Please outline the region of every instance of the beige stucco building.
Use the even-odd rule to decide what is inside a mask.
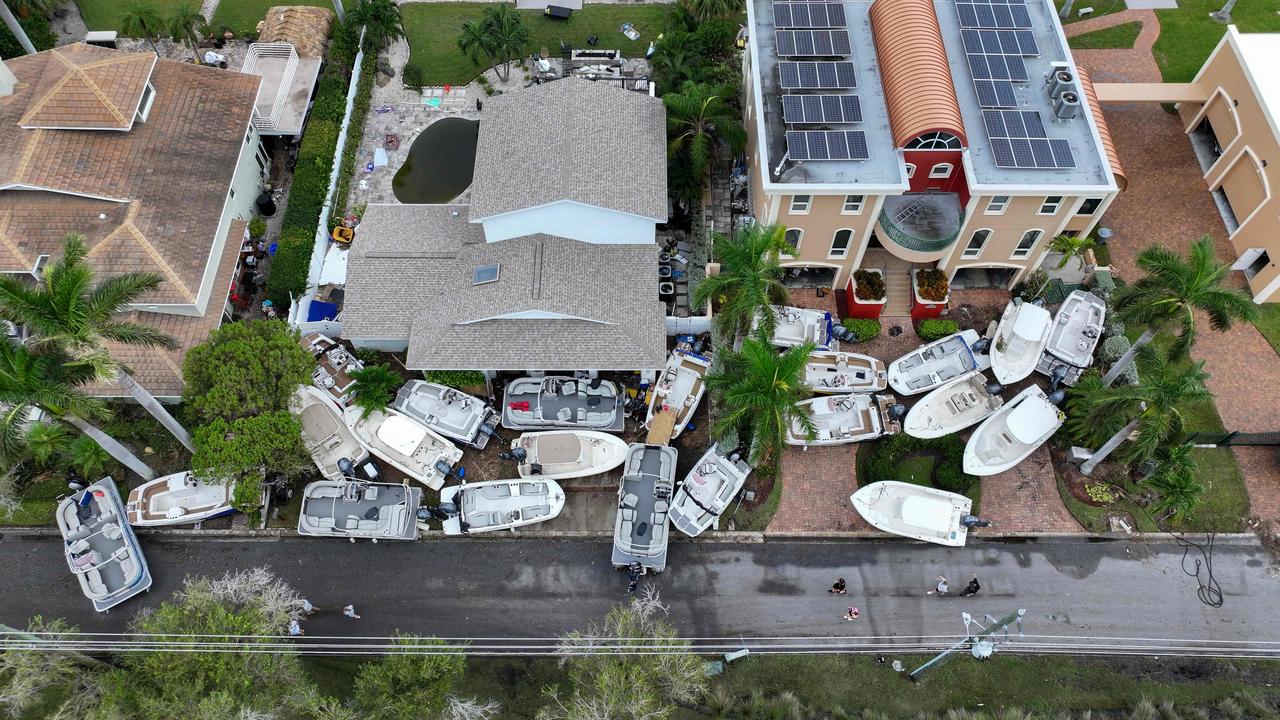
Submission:
[[[873,267],[903,275],[904,267],[940,267],[958,287],[1010,287],[1043,261],[1050,239],[1061,233],[1089,234],[1126,182],[1089,78],[1073,61],[1050,0],[1028,0],[1011,15],[1013,4],[971,0],[880,0],[819,4],[821,15],[785,2],[754,0],[747,5],[752,36],[744,64],[750,193],[756,222],[784,225],[794,253],[784,259],[790,284],[844,288],[854,268]],[[808,43],[832,37],[831,55],[818,56]]]

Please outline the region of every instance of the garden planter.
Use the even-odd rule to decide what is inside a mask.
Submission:
[[[918,275],[920,271],[912,269],[912,301],[911,318],[916,322],[922,320],[940,317],[947,308],[949,300],[949,289],[945,298],[939,301],[935,300],[927,300],[921,297],[918,285]]]
[[[850,317],[864,319],[877,319],[882,314],[888,298],[878,300],[862,300],[857,297],[856,290],[856,277],[851,273],[848,288],[848,312]],[[877,269],[863,269],[867,272],[874,273],[883,277],[883,272]]]

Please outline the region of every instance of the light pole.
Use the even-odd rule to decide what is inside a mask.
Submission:
[[[924,672],[949,660],[955,653],[968,647],[971,655],[976,659],[983,660],[990,658],[998,648],[999,644],[1010,640],[1008,626],[1016,623],[1018,638],[1023,636],[1022,622],[1026,613],[1026,609],[1019,609],[998,620],[988,614],[983,617],[989,624],[985,626],[973,619],[966,611],[961,616],[965,625],[966,637],[948,648],[910,673],[908,678],[917,683]],[[980,631],[976,636],[970,628],[976,624]],[[1003,634],[1003,639],[997,638],[996,633]]]

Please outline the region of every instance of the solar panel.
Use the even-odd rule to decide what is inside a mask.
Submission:
[[[847,56],[851,54],[851,46],[848,34],[845,30],[775,30],[777,54],[784,57],[818,57]]]
[[[956,7],[962,28],[1017,29],[1029,29],[1033,27],[1029,13],[1023,2],[1002,2],[998,0],[957,0]]]
[[[983,123],[990,139],[993,154],[997,167],[1050,169],[1073,168],[1075,164],[1069,141],[1062,139],[1049,139],[1039,113],[1028,111],[983,110]]]
[[[846,124],[863,122],[859,98],[855,95],[814,95],[784,95],[782,99],[784,123],[789,124]]]
[[[843,4],[820,2],[773,2],[775,28],[782,29],[790,28],[805,29],[846,28],[846,18]]]
[[[857,88],[855,65],[850,61],[783,61],[778,63],[781,89],[786,90],[843,90]]]
[[[974,84],[980,107],[985,108],[1007,108],[1016,107],[1017,103],[1011,82],[1007,80],[983,80],[975,79]]]
[[[790,159],[798,161],[840,160],[865,160],[869,157],[865,135],[862,131],[787,131],[786,135],[787,151]]]

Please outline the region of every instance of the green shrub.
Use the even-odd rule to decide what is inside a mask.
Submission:
[[[1102,271],[1094,274],[1089,288],[1091,292],[1107,301],[1117,287],[1111,272]]]
[[[28,17],[18,19],[19,24],[26,34],[37,51],[47,50],[54,47],[57,39],[49,24],[49,20],[40,13],[31,13]],[[0,58],[9,59],[19,57],[26,53],[7,26],[0,25]]]
[[[1117,318],[1108,318],[1104,324],[1103,332],[1106,337],[1125,336],[1126,330],[1125,324]]]
[[[345,113],[346,83],[342,77],[327,74],[319,81],[315,94],[315,99],[311,111],[311,117],[313,121],[317,120],[335,123],[340,123]]]
[[[287,228],[281,234],[276,252],[272,259],[268,281],[268,295],[279,312],[283,312],[290,305],[290,296],[299,296],[305,292],[314,244],[314,229],[294,228]]]
[[[880,321],[875,319],[851,318],[845,318],[840,322],[844,327],[856,335],[858,342],[863,342],[872,339],[880,334],[882,329]]]
[[[1024,279],[1013,288],[1012,295],[1018,297],[1027,302],[1031,302],[1043,296],[1048,284],[1048,275],[1045,271],[1037,269],[1026,275]]]
[[[967,494],[977,477],[963,472],[961,460],[957,459],[952,461],[941,462],[935,464],[932,482],[935,487],[942,490],[959,494]]]
[[[1112,364],[1125,354],[1131,348],[1131,343],[1127,337],[1123,335],[1114,335],[1107,338],[1102,342],[1098,352],[1099,359],[1106,365]]]
[[[927,319],[920,322],[916,329],[918,335],[923,341],[930,342],[957,333],[959,330],[958,325],[955,321],[947,319]]]
[[[352,116],[348,129],[348,135],[341,161],[332,212],[336,216],[340,217],[344,215],[351,183],[356,174],[355,166],[359,147],[362,140],[376,74],[376,58],[372,55],[367,55],[362,67],[356,94],[353,100]]]
[[[871,272],[864,269],[860,269],[854,272],[855,290],[855,295],[858,300],[869,301],[879,301],[885,298],[886,291],[883,276],[879,273]]]
[[[416,89],[421,89],[424,85],[422,68],[414,63],[407,63],[402,70],[402,81],[405,87]]]
[[[265,221],[259,217],[254,217],[249,220],[248,227],[251,238],[260,238],[266,233],[267,227]]]
[[[1130,364],[1117,376],[1116,385],[1136,385],[1139,380],[1138,367],[1136,362]]]
[[[259,474],[251,472],[235,482],[232,495],[232,506],[243,512],[251,512],[261,507],[262,491],[262,478]]]
[[[454,388],[462,388],[470,386],[485,385],[485,376],[479,371],[430,370],[423,373],[426,381]]]
[[[932,485],[946,491],[967,494],[978,479],[962,471],[962,462],[965,443],[956,435],[932,439],[923,439],[904,434],[897,434],[880,440],[873,448],[870,455],[860,468],[861,484],[893,479],[900,462],[912,453],[924,451],[935,455],[936,461],[933,466]]]

